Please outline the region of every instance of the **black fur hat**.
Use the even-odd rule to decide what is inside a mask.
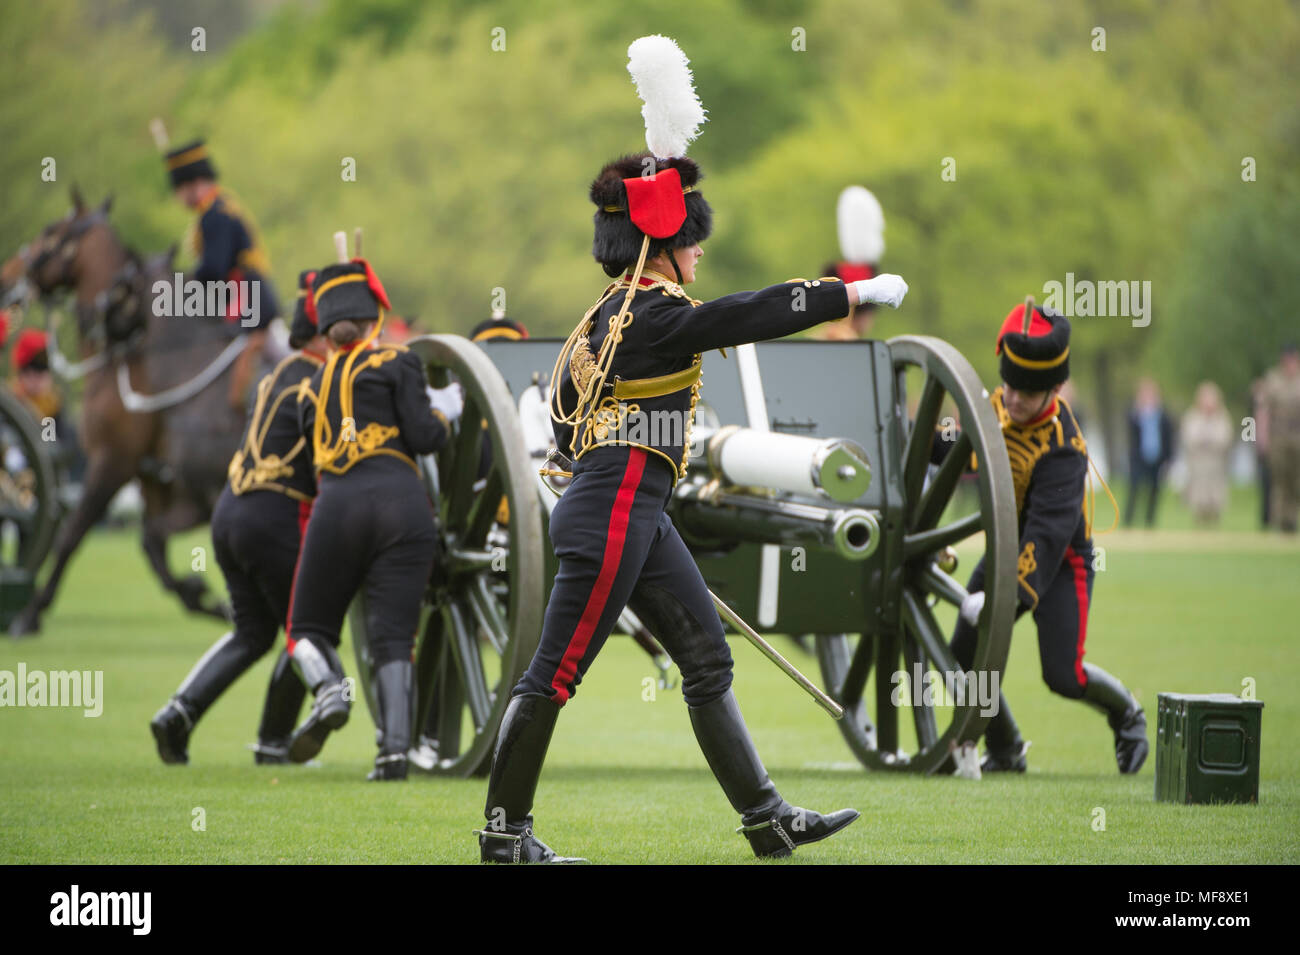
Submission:
[[[289,333],[289,346],[295,350],[301,348],[318,334],[317,323],[317,315],[312,296],[313,292],[312,286],[317,273],[314,270],[300,272],[297,298]]]
[[[312,294],[317,314],[317,327],[322,335],[336,322],[347,320],[362,322],[378,320],[381,306],[386,310],[391,308],[385,291],[366,260],[357,259],[350,262],[329,265],[317,273]]]
[[[1069,379],[1069,353],[1070,323],[1063,315],[1042,306],[1035,306],[1026,331],[1024,320],[1025,306],[1021,304],[1013,308],[1004,321],[998,337],[996,351],[1000,356],[1000,372],[1003,381],[1015,389],[1028,392],[1047,391]]]
[[[473,328],[469,336],[471,341],[477,342],[492,339],[522,340],[530,337],[527,328],[521,323],[506,317],[502,314],[494,313],[490,318],[481,322]]]
[[[595,205],[593,255],[609,276],[616,277],[633,267],[638,259],[645,234],[632,221],[629,214],[627,189],[622,180],[644,176],[653,164],[653,175],[668,169],[675,169],[679,175],[684,195],[686,217],[679,230],[667,238],[651,238],[647,258],[653,257],[662,251],[691,246],[708,238],[712,229],[712,209],[696,187],[703,176],[697,164],[689,158],[654,159],[648,151],[622,157],[606,165],[591,185],[589,196]]]
[[[203,178],[217,180],[217,174],[208,154],[206,144],[201,140],[197,140],[167,152],[164,157],[172,188],[176,188],[187,182]]]

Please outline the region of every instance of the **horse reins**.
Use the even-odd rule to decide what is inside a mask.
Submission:
[[[77,380],[92,372],[105,368],[111,361],[120,360],[117,370],[117,385],[122,404],[129,412],[152,413],[181,403],[195,396],[219,377],[248,345],[248,336],[241,335],[233,340],[200,372],[188,381],[160,393],[146,395],[136,392],[131,385],[128,366],[124,359],[146,337],[143,329],[135,331],[126,340],[111,346],[75,363],[68,362],[58,347],[56,309],[52,308],[43,297],[41,301],[46,313],[47,349],[52,369],[63,380]]]

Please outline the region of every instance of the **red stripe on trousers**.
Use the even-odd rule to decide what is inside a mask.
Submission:
[[[1086,635],[1088,608],[1087,574],[1082,557],[1067,545],[1066,556],[1071,568],[1074,580],[1078,607],[1078,639],[1076,651],[1075,669],[1076,677],[1080,686],[1086,686],[1087,681],[1083,668],[1084,646]]]
[[[582,615],[551,684],[556,693],[555,702],[562,705],[569,697],[567,685],[576,674],[578,665],[588,646],[605,607],[620,565],[631,509],[644,470],[646,451],[631,447],[628,463],[618,491],[608,526],[607,541],[601,568]]]
[[[298,517],[298,550],[287,610],[287,616],[284,624],[286,636],[286,649],[291,656],[296,643],[292,636],[291,631],[292,612],[300,562],[302,554],[302,546],[315,499],[299,502]]]

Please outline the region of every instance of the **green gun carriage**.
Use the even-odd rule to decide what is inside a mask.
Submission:
[[[823,687],[845,710],[838,724],[855,756],[868,768],[929,773],[950,765],[952,745],[978,738],[987,719],[973,693],[931,704],[931,695],[907,692],[908,706],[894,705],[899,674],[959,674],[933,607],[940,601],[959,607],[967,592],[955,577],[953,546],[967,541],[985,560],[988,584],[973,672],[1002,672],[1014,618],[1017,521],[1008,461],[998,420],[972,367],[953,347],[936,338],[905,336],[890,340],[843,343],[785,340],[705,355],[688,475],[676,487],[670,512],[712,591],[760,633],[812,636]],[[537,472],[546,465],[545,389],[561,344],[558,340],[490,340],[478,346],[456,336],[434,335],[411,341],[436,387],[454,377],[465,388],[465,412],[445,453],[420,462],[439,523],[439,557],[430,584],[416,652],[416,725],[426,733],[434,773],[467,776],[486,771],[510,690],[526,668],[539,641],[546,596],[556,571],[544,524],[555,494]],[[364,605],[358,601],[349,615],[360,675],[373,713]],[[938,435],[954,445],[938,465],[931,462]]]

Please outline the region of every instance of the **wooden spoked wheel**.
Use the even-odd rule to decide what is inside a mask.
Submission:
[[[416,643],[415,737],[425,736],[426,751],[437,751],[432,773],[465,777],[486,771],[511,689],[528,666],[540,638],[544,601],[542,523],[535,476],[524,442],[515,405],[504,379],[483,351],[465,338],[434,334],[412,340],[406,346],[423,360],[434,388],[457,380],[464,389],[465,409],[445,450],[420,462],[437,521],[438,544]],[[373,693],[364,601],[359,598],[349,612],[360,682],[373,715],[379,711]]]
[[[931,773],[948,763],[951,745],[977,739],[989,719],[979,701],[981,683],[966,685],[964,675],[973,672],[986,689],[995,685],[989,674],[1001,675],[1008,654],[1015,609],[1018,524],[1009,463],[998,419],[973,368],[954,347],[936,338],[905,336],[889,340],[894,373],[897,467],[902,500],[901,525],[883,535],[881,578],[884,605],[895,609],[874,633],[817,635],[817,654],[826,689],[847,711],[838,724],[856,756],[867,768]],[[943,566],[951,567],[949,548],[971,538],[977,544],[984,567],[986,601],[978,630],[978,643],[970,668],[959,667],[933,609],[940,602],[960,607],[968,591]],[[977,493],[974,502],[957,500],[959,484],[968,473]],[[939,465],[932,464],[932,448],[944,439],[950,447]]]

